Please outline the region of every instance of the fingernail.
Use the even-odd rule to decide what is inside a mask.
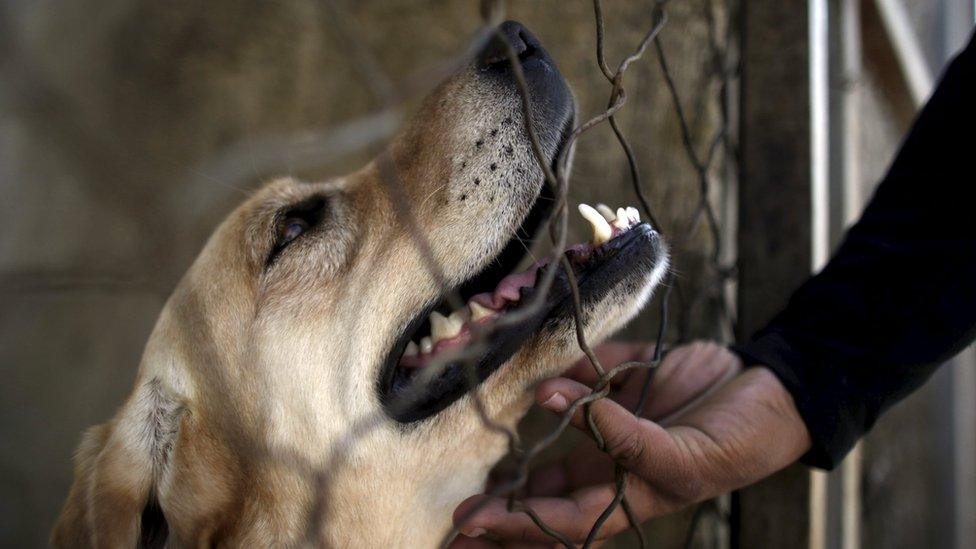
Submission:
[[[467,537],[472,538],[476,538],[481,536],[487,533],[484,528],[477,527],[465,532],[461,532]]]
[[[557,392],[552,395],[544,402],[540,405],[547,409],[556,412],[564,412],[568,407],[568,401],[561,393]]]

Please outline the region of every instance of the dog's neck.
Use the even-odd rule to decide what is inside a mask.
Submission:
[[[335,491],[322,492],[325,512],[317,517],[321,522],[319,538],[329,546],[369,546],[438,547],[452,527],[452,515],[457,505],[466,498],[483,491],[489,471],[508,451],[508,438],[486,427],[470,402],[462,401],[459,406],[445,411],[446,416],[424,425],[398,426],[399,436],[380,435],[364,444],[357,444],[358,452],[344,457],[324,484],[332,484]],[[493,415],[498,424],[512,429],[532,404],[530,394],[526,392],[500,402],[485,404],[503,406],[506,411]],[[351,532],[370,532],[370,539],[342,539]]]
[[[293,492],[289,490],[277,496],[278,501],[268,513],[293,512],[300,508],[306,509],[307,524],[300,538],[330,547],[437,547],[450,530],[453,510],[464,499],[483,490],[489,470],[507,451],[506,438],[482,429],[464,434],[457,433],[450,439],[407,436],[397,440],[386,437],[373,437],[356,447],[364,450],[334,458],[310,475],[293,476],[296,483],[301,481],[302,504],[296,505]],[[280,479],[275,481],[266,485],[281,485]]]

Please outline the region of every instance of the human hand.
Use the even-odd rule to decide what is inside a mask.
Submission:
[[[724,347],[708,341],[677,347],[666,356],[656,372],[643,418],[632,415],[648,373],[636,370],[617,376],[610,397],[591,404],[592,418],[606,441],[606,453],[591,445],[579,448],[559,463],[537,470],[530,478],[525,502],[544,522],[576,543],[583,543],[598,516],[607,508],[615,493],[612,459],[631,473],[625,494],[638,520],[661,516],[759,480],[796,461],[810,446],[809,435],[788,392],[767,368],[744,369],[739,357]],[[554,541],[523,512],[507,512],[505,500],[497,497],[470,516],[471,510],[486,496],[478,495],[463,501],[453,515],[462,534],[453,542],[452,548],[553,546]],[[590,393],[597,376],[585,360],[566,373],[566,377],[546,380],[536,389],[536,400],[546,409],[561,414],[573,401]],[[650,353],[647,345],[608,343],[597,349],[597,356],[607,369],[621,362],[646,359]],[[618,507],[603,526],[597,539],[603,539],[630,527],[623,510]],[[571,424],[589,434],[582,408],[574,416]]]

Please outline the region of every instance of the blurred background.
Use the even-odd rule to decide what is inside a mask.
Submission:
[[[354,169],[370,158],[450,61],[462,54],[481,23],[478,1],[229,0],[150,2],[142,0],[3,0],[0,4],[0,432],[0,546],[43,546],[72,478],[71,456],[84,428],[109,419],[131,387],[145,341],[166,298],[216,224],[253,188],[277,174],[314,178]],[[974,24],[973,0],[689,0],[669,3],[659,45],[632,66],[624,79],[629,101],[617,118],[635,153],[643,187],[677,254],[666,342],[746,337],[783,304],[790,290],[822,262],[860,210],[946,62],[968,40]],[[760,547],[976,547],[976,361],[970,349],[944,368],[921,390],[889,412],[840,469],[828,475],[795,467],[761,485],[647,526],[651,546]],[[593,5],[585,0],[511,0],[506,15],[523,21],[547,47],[576,93],[581,121],[605,110],[611,88],[596,64]],[[626,156],[605,123],[580,139],[570,190],[571,201],[636,206]],[[614,68],[652,27],[652,1],[606,1],[607,59]],[[620,336],[652,340],[660,318],[654,304]],[[531,415],[522,426],[529,440],[552,428],[546,417]],[[623,534],[614,545],[633,547],[633,534]],[[578,224],[569,241],[583,238],[586,228]],[[568,435],[554,453],[577,442]]]

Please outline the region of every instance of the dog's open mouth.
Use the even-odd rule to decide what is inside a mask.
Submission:
[[[452,310],[446,302],[437,303],[421,311],[405,329],[392,348],[381,372],[380,394],[387,412],[399,422],[411,422],[426,418],[444,409],[494,372],[528,341],[545,330],[546,326],[573,317],[574,305],[566,274],[559,265],[552,285],[539,307],[529,307],[538,293],[548,261],[538,261],[525,270],[514,272],[539,225],[547,218],[552,199],[544,190],[521,228],[510,242],[488,267],[456,289],[466,304],[461,310]],[[662,244],[659,234],[649,225],[640,221],[638,211],[633,208],[619,208],[615,211],[601,204],[595,208],[582,204],[579,211],[594,228],[591,243],[572,245],[564,253],[577,279],[582,305],[597,302],[619,284],[632,283],[653,270],[661,254]]]
[[[532,244],[532,239],[547,220],[555,199],[545,184],[525,220],[499,254],[486,263],[487,267],[455,288],[464,304],[455,311],[444,302],[434,303],[415,313],[392,345],[381,368],[378,385],[379,395],[387,414],[403,423],[425,419],[443,410],[498,370],[524,345],[561,332],[574,315],[574,303],[568,277],[560,262],[550,265],[542,261],[516,273]],[[634,208],[581,207],[581,212],[594,228],[592,243],[573,246],[564,252],[578,284],[584,322],[587,326],[587,308],[609,297],[638,299],[656,272],[663,271],[666,254],[659,234],[640,220]],[[544,134],[554,149],[550,161],[554,163],[567,143],[573,127],[573,99],[568,87],[539,41],[517,22],[506,22],[498,28],[520,60],[531,97],[534,127],[560,131]],[[495,93],[518,94],[502,43],[496,38],[480,54],[477,73]],[[543,296],[541,285],[546,273],[554,273],[553,283]],[[594,314],[594,326],[608,319]]]

